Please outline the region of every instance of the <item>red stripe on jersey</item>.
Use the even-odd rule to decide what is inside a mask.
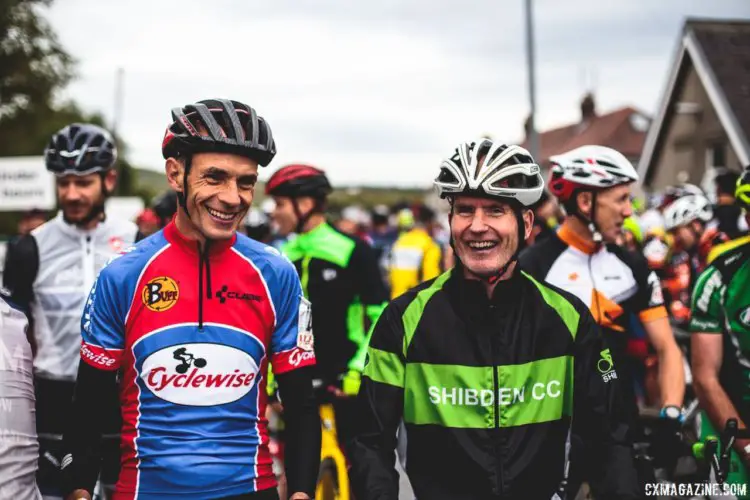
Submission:
[[[136,449],[136,440],[138,436],[138,424],[140,416],[140,391],[136,379],[135,363],[131,349],[126,350],[123,380],[121,386],[120,397],[123,421],[121,435],[121,469],[116,488],[116,493],[115,500],[124,500],[134,498],[137,490],[139,460]]]
[[[80,352],[81,359],[91,366],[98,369],[108,371],[114,371],[120,368],[122,353],[122,349],[108,349],[83,341]]]
[[[258,424],[257,424],[260,443],[256,455],[256,489],[261,490],[276,486],[275,475],[273,471],[273,460],[269,448],[268,420],[266,419],[267,395],[266,389],[267,385],[267,377],[264,377],[259,387],[258,408]],[[267,373],[268,367],[268,361],[264,360],[261,367],[261,373]]]
[[[311,350],[304,350],[298,347],[294,348],[289,350],[274,354],[272,361],[275,373],[280,374],[299,368],[307,366],[312,366],[316,364],[315,352]]]

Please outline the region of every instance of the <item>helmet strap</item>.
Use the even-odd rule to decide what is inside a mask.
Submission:
[[[114,193],[107,189],[105,181],[107,174],[110,170],[101,170],[103,171],[99,171],[101,182],[101,188],[103,196],[105,199],[111,196]]]
[[[320,202],[316,198],[314,201],[315,204],[311,210],[304,214],[300,210],[297,198],[292,198],[292,204],[295,215],[297,219],[297,223],[294,231],[298,234],[302,234],[304,227],[310,218],[316,211],[319,207]]]
[[[592,195],[591,204],[591,214],[590,218],[585,216],[579,209],[576,200],[575,205],[576,209],[573,215],[586,225],[592,236],[594,243],[598,245],[602,243],[603,238],[595,222],[596,202],[597,195],[596,191],[590,191]]]
[[[188,180],[189,173],[192,165],[192,155],[187,155],[184,159],[183,192],[177,192],[177,197],[179,205],[182,207],[189,219],[190,215],[187,206]]]
[[[705,231],[705,223],[699,219],[695,219],[688,223],[688,226],[693,234],[696,240],[696,242],[700,241],[702,235]],[[703,227],[704,231],[697,231],[694,224],[695,222],[699,222]]]

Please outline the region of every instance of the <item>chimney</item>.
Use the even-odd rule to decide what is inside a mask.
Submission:
[[[581,121],[584,122],[588,121],[596,117],[595,103],[593,94],[589,92],[584,97],[581,102],[580,109],[581,107]]]

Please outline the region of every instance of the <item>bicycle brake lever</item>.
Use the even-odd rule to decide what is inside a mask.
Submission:
[[[721,471],[720,464],[717,456],[718,440],[715,436],[708,436],[705,440],[705,444],[703,448],[703,459],[708,461],[709,464],[716,474],[716,479],[719,484],[723,484],[723,475]]]
[[[738,428],[738,421],[735,419],[728,419],[724,430],[721,437],[721,452],[719,458],[719,463],[721,470],[722,479],[724,479],[728,473],[728,471],[730,460],[730,454],[736,439]]]

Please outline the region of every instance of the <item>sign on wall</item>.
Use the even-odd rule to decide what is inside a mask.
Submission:
[[[0,211],[24,211],[36,208],[46,210],[55,209],[56,201],[54,182],[54,176],[46,170],[43,156],[35,157],[6,157],[0,158]]]

